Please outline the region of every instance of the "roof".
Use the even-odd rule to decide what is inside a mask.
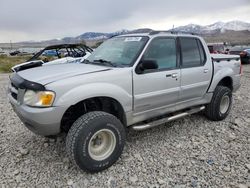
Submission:
[[[85,47],[87,46],[81,43],[77,43],[79,44],[61,44],[48,46],[43,49],[46,50],[55,49],[60,48],[73,48],[78,46]]]
[[[199,37],[198,34],[186,32],[178,31],[152,31],[148,33],[140,33],[128,34],[120,35],[117,37],[122,36],[147,36],[151,38],[151,37],[156,36],[195,36]]]

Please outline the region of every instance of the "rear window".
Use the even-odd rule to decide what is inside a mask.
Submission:
[[[206,60],[206,55],[202,44],[200,40],[196,39],[196,40],[198,44],[200,55],[201,61],[201,65],[205,64]]]
[[[182,67],[186,68],[191,67],[202,66],[205,62],[206,58],[204,50],[202,45],[200,41],[194,38],[186,38],[182,37],[184,38],[180,38],[181,51],[182,57]]]

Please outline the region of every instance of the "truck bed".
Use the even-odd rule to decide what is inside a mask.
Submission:
[[[217,61],[226,61],[224,60],[229,61],[234,60],[239,61],[240,60],[240,56],[236,55],[232,55],[222,54],[211,54],[212,60]]]
[[[236,55],[216,54],[211,54],[211,56],[213,64],[213,70],[214,74],[213,75],[211,87],[209,88],[209,92],[213,92],[215,88],[212,86],[216,86],[219,81],[223,76],[224,75],[230,76],[232,80],[233,91],[236,91],[240,86],[241,67],[240,56]]]

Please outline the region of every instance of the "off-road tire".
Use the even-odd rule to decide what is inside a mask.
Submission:
[[[81,116],[75,121],[70,129],[66,138],[66,150],[69,157],[72,162],[76,164],[79,168],[85,171],[93,173],[101,171],[108,168],[117,161],[122,153],[124,147],[126,134],[125,132],[125,128],[119,120],[114,116],[105,112],[96,111],[90,112]],[[116,141],[113,145],[113,152],[106,159],[102,160],[96,160],[92,158],[89,151],[91,138],[101,130],[108,130],[112,134]]]
[[[222,86],[217,86],[215,90],[211,101],[206,107],[205,112],[205,116],[209,119],[213,121],[219,121],[225,119],[229,113],[231,109],[232,103],[232,92],[228,87]],[[229,97],[229,106],[226,112],[222,113],[220,109],[220,107],[222,99],[225,95]]]

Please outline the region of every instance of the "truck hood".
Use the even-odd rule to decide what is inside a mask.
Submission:
[[[54,82],[58,80],[64,79],[70,77],[80,75],[94,73],[111,70],[113,68],[108,67],[95,65],[85,64],[56,64],[58,65],[45,66],[34,68],[33,68],[18,72],[17,74],[26,80],[42,84],[43,85]]]

